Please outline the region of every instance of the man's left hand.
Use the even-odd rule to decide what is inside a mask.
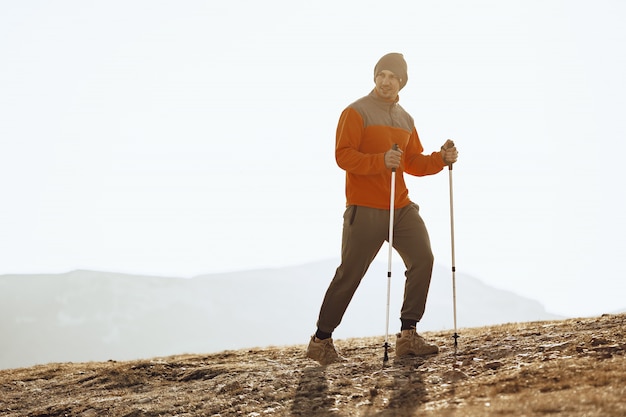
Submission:
[[[456,162],[458,158],[458,152],[454,143],[451,139],[448,139],[441,148],[441,155],[445,165],[450,165]]]

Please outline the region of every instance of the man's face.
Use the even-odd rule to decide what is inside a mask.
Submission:
[[[391,71],[387,70],[383,70],[377,74],[375,78],[375,90],[378,96],[384,100],[392,102],[396,100],[400,89],[400,79]]]

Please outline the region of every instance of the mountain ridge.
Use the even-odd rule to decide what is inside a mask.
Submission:
[[[190,278],[148,276],[85,270],[77,270],[62,274],[6,275],[0,277],[0,332],[11,336],[1,340],[0,369],[52,362],[102,360],[126,360],[191,352],[210,352],[254,346],[292,344],[307,340],[314,328],[318,310],[324,293],[337,265],[334,259],[286,267],[200,275]],[[457,273],[458,324],[462,328],[506,322],[555,319],[562,317],[549,313],[537,302],[510,292],[493,288],[470,276]],[[340,338],[377,335],[384,331],[386,280],[386,266],[375,261],[361,284],[336,334]],[[419,331],[448,329],[452,327],[452,302],[449,273],[442,266],[436,265],[426,312]],[[403,270],[397,266],[392,281],[391,314],[396,315],[399,310],[403,291]],[[390,332],[396,331],[397,323],[392,322]]]

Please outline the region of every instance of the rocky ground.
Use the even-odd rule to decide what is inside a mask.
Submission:
[[[322,367],[303,357],[305,345],[285,347],[257,348],[206,355],[185,355],[125,362],[51,364],[29,368],[0,371],[0,416],[123,416],[128,417],[151,416],[248,416],[545,416],[590,417],[626,416],[626,314],[550,322],[520,323],[461,330],[458,349],[455,353],[450,332],[424,333],[425,337],[441,345],[440,354],[428,357],[396,360],[391,350],[389,362],[383,367],[383,338],[339,340],[335,343],[349,362]]]

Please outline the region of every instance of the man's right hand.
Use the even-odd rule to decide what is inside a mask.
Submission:
[[[397,168],[400,166],[402,151],[399,149],[393,149],[393,148],[389,150],[384,154],[384,161],[386,168],[390,169]]]

